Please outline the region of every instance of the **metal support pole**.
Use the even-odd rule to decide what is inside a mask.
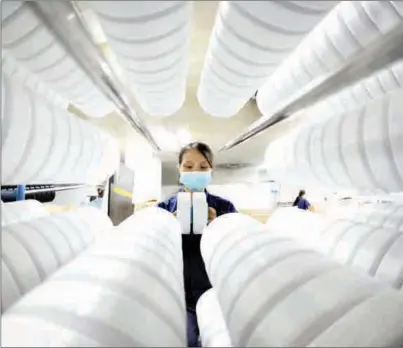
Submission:
[[[115,104],[120,114],[140,135],[144,137],[154,150],[159,151],[161,150],[157,143],[147,128],[138,117],[131,106],[123,84],[113,70],[101,49],[94,41],[91,35],[87,29],[84,17],[73,1],[27,1],[25,4],[30,7],[47,28],[52,32],[65,49],[72,57],[104,95]]]
[[[223,146],[219,151],[228,150],[239,145],[269,128],[275,124],[280,122],[290,117],[298,111],[310,106],[372,74],[403,58],[403,25],[400,26],[348,59],[340,66],[328,74],[315,79],[297,94],[291,95],[289,99],[282,103],[272,115],[263,116],[255,122],[244,132]]]

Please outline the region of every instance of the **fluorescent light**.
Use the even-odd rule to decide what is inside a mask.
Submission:
[[[177,130],[176,134],[179,142],[179,145],[184,146],[190,143],[192,138],[191,134],[187,130],[182,128],[182,129]]]

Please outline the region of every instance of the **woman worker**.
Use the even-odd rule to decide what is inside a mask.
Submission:
[[[295,206],[300,209],[304,210],[308,210],[311,208],[311,204],[305,199],[305,190],[300,190],[298,195],[295,200],[293,204],[293,206]]]
[[[205,189],[210,183],[212,178],[211,174],[213,166],[213,155],[209,146],[203,143],[198,142],[194,142],[181,149],[178,160],[179,164],[180,182],[183,186],[182,191],[197,192],[205,191],[208,207],[208,221],[210,222],[217,217],[229,213],[233,213],[237,212],[233,204],[227,200],[209,193]],[[187,327],[188,347],[199,347],[199,331],[195,309],[197,301],[204,292],[211,288],[210,282],[206,272],[204,263],[201,255],[200,246],[201,235],[190,234],[188,235],[182,235],[182,241],[184,268],[184,279],[187,314]],[[158,204],[158,207],[162,208],[172,213],[176,213],[177,205],[177,196],[175,194],[166,201]]]

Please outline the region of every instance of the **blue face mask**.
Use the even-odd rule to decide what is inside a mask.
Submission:
[[[201,191],[205,189],[207,185],[211,183],[212,179],[211,175],[211,171],[206,171],[204,172],[181,172],[180,175],[180,182],[186,187],[192,191]]]

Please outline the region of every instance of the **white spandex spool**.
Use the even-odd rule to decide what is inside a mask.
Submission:
[[[224,258],[226,250],[243,246],[242,239],[238,240],[234,240],[230,238],[223,238],[223,236],[228,234],[230,231],[247,230],[253,230],[264,225],[251,217],[237,213],[225,214],[214,220],[209,224],[208,231],[216,231],[214,236],[212,232],[208,238],[211,245],[219,243],[220,248],[203,248],[203,258],[210,261],[205,263],[206,269],[208,273],[212,272],[212,268]]]
[[[298,94],[300,90],[316,79],[334,71],[344,64],[347,60],[374,43],[380,42],[389,34],[403,24],[403,4],[399,1],[341,1],[329,14],[324,20],[311,31],[297,48],[271,76],[259,90],[257,97],[257,104],[261,112],[267,117],[271,117],[274,111],[286,100]],[[369,90],[357,89],[357,101],[368,99],[361,97],[362,93],[376,94],[372,85]]]
[[[38,201],[30,199],[30,200],[19,201],[6,203],[1,203],[1,223],[2,227],[12,224],[19,223],[33,219],[49,215],[49,213],[46,209],[44,205]]]
[[[113,104],[103,96],[91,80],[80,67],[54,35],[34,12],[25,1],[14,1],[2,3],[2,47],[8,50],[20,64],[24,65],[30,72],[36,75],[49,86],[81,108],[89,117],[101,117],[107,115],[115,109]]]
[[[214,289],[210,289],[202,295],[197,303],[196,310],[202,345],[204,347],[232,347],[231,339],[230,339],[227,327],[218,301]]]
[[[185,100],[186,90],[186,78],[188,59],[187,55],[192,5],[191,1],[154,1],[150,2],[132,1],[93,1],[88,3],[96,12],[109,43],[125,71],[136,98],[143,110],[151,115],[162,116],[168,116],[173,114],[181,108]]]
[[[100,129],[76,117],[59,107],[54,98],[46,97],[40,90],[40,84],[33,83],[33,76],[28,82],[23,80],[24,75],[18,67],[13,65],[9,57],[5,57],[2,62],[4,69],[3,79],[4,83],[4,93],[2,121],[2,184],[11,185],[23,183],[32,184],[67,183],[87,183],[96,184],[110,176],[116,169],[119,163],[119,150],[116,140]]]
[[[300,1],[296,2],[276,1],[222,1],[219,6],[203,68],[197,95],[200,105],[206,113],[218,117],[230,117],[235,115],[255,93],[288,55],[292,53],[295,48],[306,35],[311,30],[325,17],[327,13],[337,2],[333,1]]]
[[[330,219],[326,221],[320,215],[291,208],[284,208],[277,211],[269,219],[267,225],[269,232],[279,236],[288,236],[309,247],[333,258],[337,261],[350,266],[358,271],[382,281],[398,289],[403,286],[403,233],[380,224],[374,224],[363,222],[352,221],[346,216],[342,219]],[[370,215],[364,215],[367,221]]]
[[[347,264],[360,271],[377,279],[382,280],[397,288],[403,287],[403,255],[402,250],[403,244],[403,233],[391,229],[345,221],[337,221],[326,229],[317,242],[318,247],[321,252],[332,255],[337,261]]]
[[[309,245],[315,244],[319,233],[322,232],[326,225],[326,220],[321,215],[307,211],[302,210],[295,207],[278,208],[269,218],[266,223],[266,225],[270,232],[285,236],[290,236],[301,242],[306,243]]]
[[[207,225],[208,219],[208,206],[206,198],[206,194],[203,192],[194,192],[192,195],[192,204],[193,210],[192,208],[193,218],[193,234],[202,234],[204,229]]]
[[[330,182],[332,187],[349,188],[364,192],[377,191],[389,193],[403,190],[403,140],[403,119],[401,115],[403,104],[403,89],[399,89],[374,100],[362,107],[333,117],[322,123],[308,126],[290,140],[290,145],[283,148],[289,153],[281,154],[286,158],[293,158],[285,169],[303,176],[305,181],[328,186]],[[310,137],[318,132],[322,134],[321,140],[314,148]],[[267,160],[269,161],[271,156],[280,156],[268,150]],[[312,156],[313,152],[319,151],[319,146],[322,156]],[[324,165],[327,170],[322,170]]]
[[[221,220],[217,218],[204,232],[201,244],[201,249],[209,277],[216,292],[234,346],[247,347],[292,346],[360,346],[377,347],[398,346],[403,344],[403,297],[395,290],[371,279],[354,272],[348,267],[339,264],[329,258],[305,247],[286,237],[276,236],[260,229],[234,228],[236,215]],[[238,247],[227,248],[231,241],[238,241]],[[213,262],[217,254],[222,254],[220,260]]]
[[[191,216],[192,200],[191,193],[187,192],[179,192],[177,195],[177,208],[176,215],[179,222],[182,230],[182,234],[190,234]]]
[[[53,346],[74,347],[84,346],[155,347],[184,347],[186,343],[185,310],[183,287],[183,269],[180,225],[170,213],[157,208],[149,208],[137,213],[118,228],[116,232],[109,234],[51,277],[41,286],[32,291],[2,316],[2,345],[13,347]]]
[[[403,205],[393,205],[387,209],[383,209],[379,208],[375,210],[366,212],[367,211],[360,211],[343,218],[350,221],[358,223],[363,223],[372,226],[378,226],[388,228],[394,230],[403,232]]]
[[[347,87],[323,100],[304,110],[304,117],[308,117],[316,122],[320,122],[332,116],[350,111],[358,108],[373,100],[384,96],[393,91],[403,88],[403,60],[400,60],[371,75],[367,78],[363,79],[352,85]],[[320,147],[316,147],[316,152],[312,143],[312,155],[321,156]],[[321,134],[319,131],[318,136],[320,142]]]
[[[24,295],[39,285],[53,273],[73,259],[113,225],[107,216],[98,209],[88,207],[69,212],[57,213],[23,222],[19,222],[2,227],[2,312],[8,308]],[[103,221],[102,227],[98,224]]]

